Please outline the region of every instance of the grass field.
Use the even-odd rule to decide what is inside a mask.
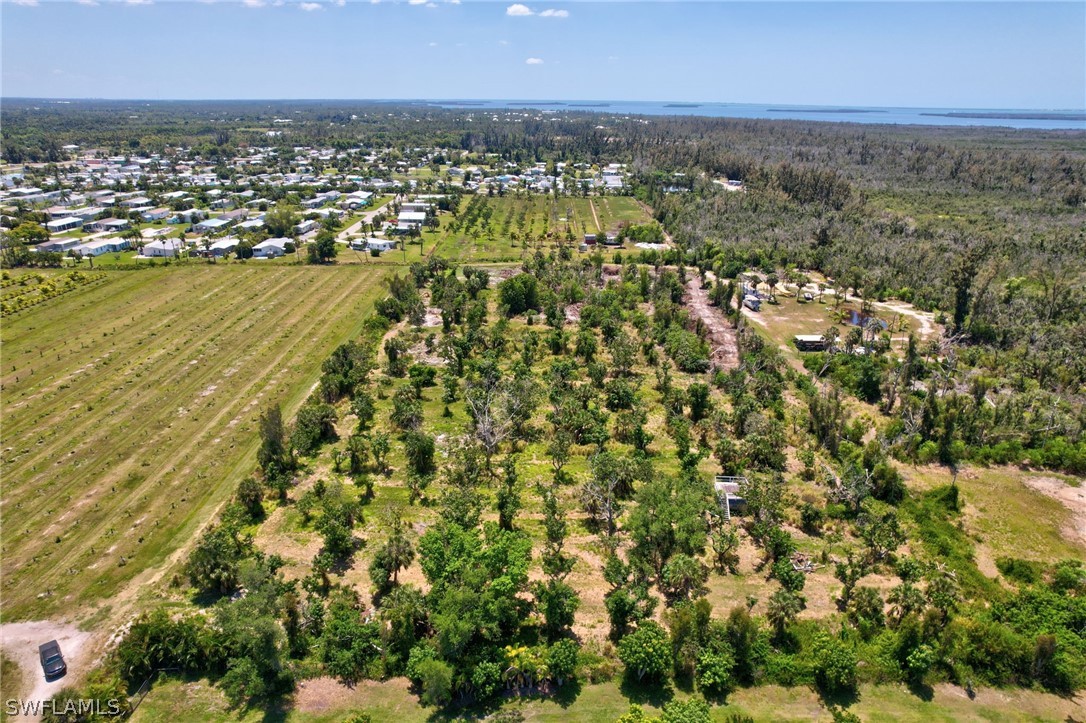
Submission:
[[[355,334],[379,287],[379,272],[358,268],[278,267],[232,264],[108,273],[108,278],[3,318],[3,447],[3,592],[5,621],[89,612],[84,605],[119,606],[134,577],[146,581],[213,516],[213,511],[253,465],[257,441],[254,422],[263,405],[279,401],[290,415],[317,379],[320,364],[335,346]]]
[[[554,198],[547,195],[511,195],[476,198],[476,203],[490,215],[464,227],[451,228],[451,217],[441,217],[441,226],[436,234],[424,232],[428,247],[436,238],[437,253],[460,262],[475,261],[516,261],[540,244],[548,246],[555,240],[565,240],[569,231],[578,244],[586,233],[595,234],[615,231],[622,222],[645,223],[651,220],[650,214],[631,197]],[[468,196],[461,202],[460,217],[466,217],[472,197]]]
[[[445,715],[419,705],[402,679],[379,683],[365,681],[353,689],[340,688],[340,695],[326,700],[323,709],[317,705],[316,694],[326,681],[314,681],[296,694],[293,709],[231,711],[221,692],[204,681],[171,681],[154,687],[132,719],[136,723],[171,723],[178,720],[249,723],[280,719],[297,723],[339,723],[360,710],[369,713],[374,721],[396,721],[406,723],[453,720],[479,720],[486,714],[482,711],[460,711]],[[984,721],[1028,721],[1081,720],[1086,713],[1082,698],[1068,699],[1027,690],[980,689],[972,701],[959,688],[941,684],[922,698],[902,686],[861,686],[857,701],[848,709],[865,721],[912,722],[977,720]],[[628,710],[631,700],[638,701],[649,715],[656,715],[668,698],[682,699],[688,696],[680,691],[633,691],[618,680],[571,689],[556,697],[511,699],[502,707],[523,714],[523,720],[560,723],[613,721]],[[748,715],[758,721],[829,721],[833,718],[817,694],[808,688],[764,686],[738,690],[729,696],[725,704],[712,707],[713,720],[725,721],[735,714]]]

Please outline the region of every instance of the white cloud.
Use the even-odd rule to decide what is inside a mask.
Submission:
[[[339,7],[344,7],[346,3],[346,0],[333,0],[334,4]]]
[[[408,0],[409,5],[424,5],[429,0]]]
[[[569,11],[562,9],[547,9],[539,13],[540,17],[567,18],[569,17]]]
[[[448,3],[454,5],[459,5],[461,4],[461,0],[447,0]]]
[[[431,41],[433,42],[429,42],[428,45],[430,47],[438,47],[438,44],[439,43]]]
[[[153,4],[152,0],[124,0],[125,3],[132,6],[138,6],[149,5]]]
[[[535,13],[525,5],[516,2],[515,4],[508,6],[506,11],[506,15],[516,17],[532,16]]]
[[[525,63],[529,65],[540,65],[544,63],[543,59],[539,58],[531,57],[526,59]]]
[[[76,0],[77,4],[92,7],[100,5],[96,0]]]
[[[15,5],[27,7],[35,7],[39,5],[38,0],[6,0],[11,3]]]
[[[260,8],[265,6],[264,0],[242,0],[243,6],[250,8]]]
[[[299,8],[307,12],[311,12],[321,10],[323,7],[321,3],[315,2],[303,2],[299,4]]]
[[[507,46],[509,45],[509,41],[507,40],[499,40],[498,43],[503,46]]]

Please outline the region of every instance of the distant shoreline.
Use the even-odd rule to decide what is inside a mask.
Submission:
[[[804,108],[768,108],[766,112],[787,113],[815,113],[838,114],[857,114],[880,113],[887,113],[887,110],[871,109],[827,108],[812,109]]]
[[[597,113],[621,116],[662,116],[824,122],[881,125],[908,125],[1013,129],[1020,130],[1086,132],[1086,108],[982,108],[863,106],[768,104],[704,101],[658,101],[487,99],[473,98],[451,99],[239,99],[235,100],[87,99],[28,98],[2,97],[0,102],[5,112],[29,105],[37,113],[37,106],[74,108],[100,104],[109,107],[125,107],[139,105],[191,105],[207,104],[219,111],[234,105],[252,107],[273,104],[312,104],[320,107],[370,105],[385,107],[392,105],[457,109],[466,114],[493,114],[510,111],[520,114],[529,109],[538,109],[547,113]]]
[[[938,117],[973,119],[1016,120],[1053,120],[1086,121],[1086,113],[1080,113],[1008,112],[962,112],[955,111],[943,113],[923,112],[919,115]]]

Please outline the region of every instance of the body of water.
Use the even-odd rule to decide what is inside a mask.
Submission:
[[[1086,110],[1036,110],[1002,109],[856,107],[777,104],[695,103],[632,101],[543,101],[521,100],[433,100],[427,102],[446,108],[458,108],[466,110],[497,111],[529,108],[550,111],[591,111],[622,115],[687,115],[728,118],[771,119],[938,126],[977,126],[1053,130],[1086,130]]]

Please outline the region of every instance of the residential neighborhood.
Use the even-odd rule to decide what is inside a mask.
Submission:
[[[186,147],[159,154],[113,155],[72,144],[64,148],[71,158],[66,162],[7,168],[0,180],[0,205],[4,225],[11,229],[22,224],[29,252],[60,254],[68,264],[113,253],[117,260],[164,259],[193,256],[273,259],[301,251],[322,230],[330,231],[344,248],[380,255],[427,229],[437,229],[439,214],[449,209],[448,196],[590,196],[628,194],[626,164],[591,164],[583,162],[518,163],[494,154],[478,154],[443,148],[329,148],[264,146],[242,149],[231,159],[205,157]],[[614,230],[599,234],[600,244],[617,244]],[[584,233],[582,251],[596,243],[596,233]]]

